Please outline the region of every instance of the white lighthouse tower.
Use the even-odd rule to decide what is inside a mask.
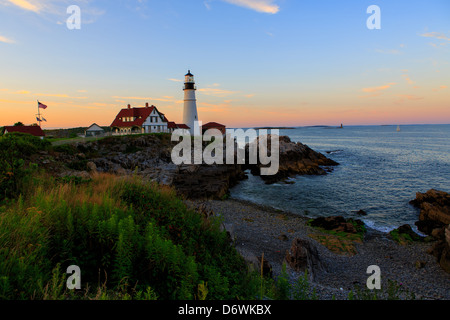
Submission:
[[[185,76],[184,91],[184,104],[183,123],[189,126],[191,135],[201,135],[199,126],[195,92],[196,90],[195,84],[194,77],[189,70]]]

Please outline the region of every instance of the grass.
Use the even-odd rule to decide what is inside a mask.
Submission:
[[[355,227],[358,233],[351,233],[339,231],[331,230],[327,230],[323,228],[314,227],[319,232],[309,234],[308,236],[314,239],[326,247],[331,251],[337,254],[345,255],[349,255],[351,256],[357,254],[356,243],[362,243],[363,241],[366,230],[364,226],[361,226],[349,220]],[[308,222],[309,225],[312,220]]]
[[[326,247],[331,251],[338,254],[347,255],[353,255],[358,254],[354,243],[360,243],[362,242],[359,236],[353,234],[345,233],[334,233],[334,235],[332,231],[325,230],[324,233],[319,233],[309,234],[308,236],[314,239]]]
[[[103,137],[90,137],[86,138],[82,137],[77,137],[75,138],[48,138],[47,140],[54,146],[59,146],[68,144],[72,143],[85,142],[97,141],[105,138]]]

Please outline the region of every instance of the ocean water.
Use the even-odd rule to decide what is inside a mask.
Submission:
[[[347,126],[342,129],[327,127],[304,127],[280,130],[280,135],[287,135],[295,142],[300,142],[340,163],[333,172],[323,176],[297,176],[291,179],[293,184],[278,183],[270,185],[265,184],[259,177],[254,177],[249,173],[249,179],[242,182],[231,190],[231,197],[247,200],[310,217],[341,215],[348,217],[358,217],[370,227],[382,231],[387,232],[403,224],[409,224],[415,229],[414,222],[418,220],[419,211],[410,205],[409,201],[415,198],[416,192],[425,192],[431,188],[450,192],[450,125],[403,125],[397,133],[397,126]],[[359,217],[355,212],[361,209],[367,212],[367,216]]]

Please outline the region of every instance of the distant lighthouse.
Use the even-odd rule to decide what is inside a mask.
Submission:
[[[196,90],[195,84],[194,77],[189,70],[185,76],[184,91],[184,104],[183,123],[189,126],[191,135],[201,135],[200,130],[198,123],[198,117],[195,92]]]

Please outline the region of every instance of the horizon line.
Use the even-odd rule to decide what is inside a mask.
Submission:
[[[269,129],[297,128],[320,127],[329,127],[334,128],[332,127],[340,128],[340,125],[323,125],[317,124],[319,125],[309,125],[291,126],[287,125],[273,126],[249,126],[229,127],[226,128],[230,129],[236,129],[255,128],[260,129],[265,128]],[[402,124],[394,123],[392,124],[358,124],[344,125],[343,127],[371,126],[399,126],[432,125],[450,125],[450,123],[412,123]],[[90,126],[79,126],[75,127],[59,127],[41,128],[44,130],[62,130],[82,128],[87,128]],[[101,127],[111,127],[108,125],[98,125]],[[5,126],[0,126],[1,127],[7,127]]]

